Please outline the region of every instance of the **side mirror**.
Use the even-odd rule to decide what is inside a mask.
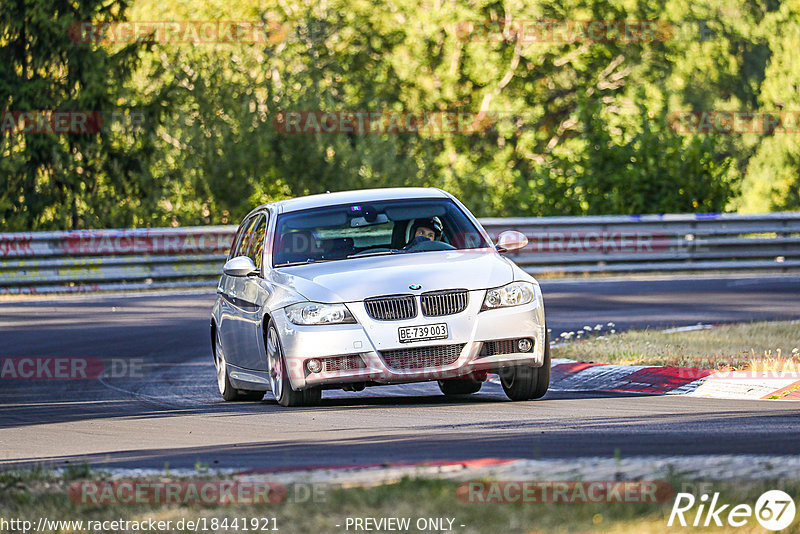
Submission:
[[[511,252],[524,248],[528,243],[527,237],[523,234],[517,231],[505,231],[499,234],[496,248],[500,253]]]
[[[237,256],[226,262],[223,268],[223,273],[229,276],[240,277],[244,277],[253,274],[257,274],[258,271],[253,262],[248,256]]]

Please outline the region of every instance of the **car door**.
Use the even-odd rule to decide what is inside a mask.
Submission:
[[[242,289],[241,277],[230,276],[223,273],[218,286],[218,292],[220,298],[219,332],[222,346],[225,352],[228,363],[241,367],[249,360],[243,337],[244,331],[243,325],[247,318],[247,308],[239,300],[239,294]],[[250,216],[243,221],[232,245],[228,259],[240,256],[247,255],[247,251],[258,217]]]
[[[260,273],[244,277],[228,277],[224,285],[225,289],[224,300],[226,301],[224,322],[222,342],[228,353],[229,363],[243,368],[257,370],[266,370],[266,359],[263,348],[263,340],[261,324],[263,313],[261,307],[263,299],[258,297],[264,292],[262,286],[264,282],[260,275],[262,266],[264,245],[268,220],[265,212],[254,214],[246,225],[246,230],[237,246],[234,256],[249,256]]]

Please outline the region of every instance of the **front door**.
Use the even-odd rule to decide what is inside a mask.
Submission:
[[[266,358],[264,350],[262,323],[263,313],[260,303],[265,299],[258,297],[265,290],[261,287],[263,282],[259,274],[244,277],[224,276],[221,285],[221,292],[224,301],[222,311],[220,328],[222,345],[229,363],[242,368],[266,371]],[[245,227],[244,232],[231,257],[242,256],[250,256],[260,274],[263,258],[263,250],[267,225],[266,214],[261,213],[254,216]]]

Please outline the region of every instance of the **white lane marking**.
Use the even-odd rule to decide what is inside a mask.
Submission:
[[[685,326],[666,329],[660,331],[660,333],[667,334],[686,332],[704,330],[713,328],[713,325],[707,324],[698,323],[697,325]]]

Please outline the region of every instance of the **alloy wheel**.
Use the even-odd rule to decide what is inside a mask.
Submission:
[[[219,334],[218,329],[215,333],[215,349],[214,360],[216,371],[218,387],[221,394],[225,395],[227,366],[226,361]]]
[[[277,332],[274,327],[270,327],[267,336],[267,351],[269,371],[269,380],[274,397],[278,400],[281,398],[282,394],[284,369],[282,356]]]

